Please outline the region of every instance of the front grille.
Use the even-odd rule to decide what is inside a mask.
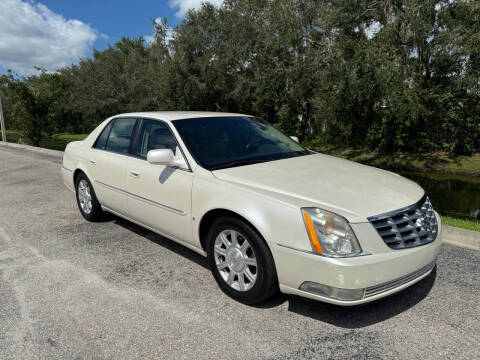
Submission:
[[[433,269],[435,265],[435,260],[433,262],[418,270],[414,272],[400,278],[381,284],[369,287],[365,289],[364,299],[372,296],[391,290],[416,279],[420,277]]]
[[[418,202],[410,206],[398,210],[368,218],[368,220],[375,228],[386,244],[393,249],[404,249],[424,245],[435,240],[438,230],[438,225],[431,203],[426,195]]]

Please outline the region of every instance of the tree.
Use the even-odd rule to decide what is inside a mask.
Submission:
[[[385,152],[445,150],[454,153],[469,153],[480,150],[480,5],[478,1],[462,0],[368,0],[359,2],[314,0],[225,0],[220,8],[205,3],[199,10],[191,10],[177,27],[170,29],[166,19],[153,21],[154,42],[147,43],[141,38],[124,38],[102,51],[94,51],[93,57],[53,73],[42,71],[37,75],[24,78],[11,75],[2,77],[9,124],[24,130],[34,142],[44,134],[62,131],[87,132],[107,117],[120,112],[156,110],[204,110],[248,113],[262,117],[290,134],[305,139],[319,138],[324,142],[338,146],[371,147]]]

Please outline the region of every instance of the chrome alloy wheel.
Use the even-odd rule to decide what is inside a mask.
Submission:
[[[90,186],[86,180],[83,179],[79,181],[77,190],[78,192],[78,197],[80,205],[82,209],[85,214],[89,214],[92,210],[92,199]]]
[[[254,285],[257,278],[258,269],[257,262],[253,248],[246,238],[241,234],[234,230],[224,230],[217,235],[214,246],[214,256],[216,265],[219,272],[224,281],[232,288],[238,291],[243,292],[250,290]]]

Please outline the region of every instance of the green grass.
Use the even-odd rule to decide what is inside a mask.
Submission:
[[[55,134],[50,137],[43,138],[40,142],[40,147],[43,147],[51,149],[63,151],[69,142],[82,140],[89,135],[87,134],[77,134],[62,133],[58,134]]]
[[[476,231],[480,232],[480,222],[479,220],[475,220],[461,219],[448,216],[441,216],[442,222],[445,225],[469,230]]]
[[[6,134],[7,142],[10,142],[17,143],[21,136],[20,132],[16,130],[6,130]]]
[[[39,146],[45,148],[63,151],[68,143],[74,141],[82,140],[89,134],[78,134],[62,133],[51,135],[44,134],[44,136],[41,140]],[[18,143],[20,139],[23,143],[31,145],[30,141],[23,136],[20,131],[14,130],[7,130],[6,133],[8,142]]]
[[[404,172],[433,172],[441,174],[445,174],[471,176],[480,177],[480,154],[478,153],[471,156],[453,156],[447,153],[442,152],[430,153],[403,153],[385,154],[367,149],[362,149],[340,148],[326,145],[322,145],[314,141],[303,143],[306,147],[319,152],[347,159],[369,165],[389,170]]]

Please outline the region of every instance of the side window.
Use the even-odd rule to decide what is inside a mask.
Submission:
[[[100,149],[104,149],[107,141],[108,136],[110,132],[110,130],[114,121],[115,120],[111,121],[105,126],[105,127],[100,135],[97,139],[95,143],[94,148]]]
[[[111,131],[107,141],[105,149],[110,151],[115,152],[122,154],[129,154],[130,141],[132,133],[136,123],[136,119],[124,118],[120,118],[115,120]]]
[[[142,123],[138,136],[137,148],[135,152],[137,156],[146,159],[148,151],[156,149],[171,149],[174,154],[176,154],[177,143],[175,138],[167,124],[159,121],[145,119]]]

